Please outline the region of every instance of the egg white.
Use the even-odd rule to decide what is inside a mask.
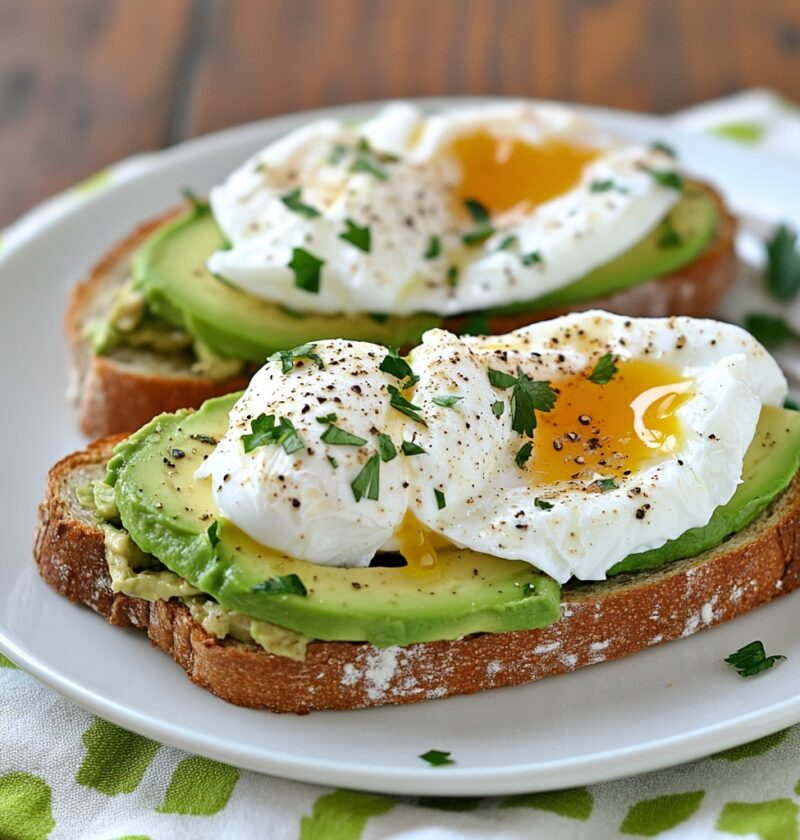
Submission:
[[[310,124],[274,142],[245,163],[209,194],[213,213],[232,248],[214,253],[208,263],[211,271],[254,296],[304,311],[327,313],[381,312],[401,315],[424,311],[446,315],[531,299],[565,285],[629,249],[648,233],[678,201],[680,192],[657,183],[647,169],[672,169],[673,163],[663,152],[614,140],[567,109],[558,106],[519,102],[448,110],[428,116],[410,104],[394,103],[360,126],[330,119]],[[536,145],[557,139],[597,149],[601,154],[584,168],[579,185],[527,212],[509,212],[494,220],[498,231],[480,245],[466,247],[461,240],[468,226],[454,211],[453,195],[460,177],[459,164],[446,154],[452,140],[479,131]],[[332,163],[331,153],[340,145],[352,150],[365,139],[376,152],[398,158],[382,165],[388,176],[383,181],[370,172],[350,172],[352,156]],[[290,263],[299,247],[323,261],[318,293],[298,287]],[[369,253],[341,239],[348,219],[370,230],[371,245]],[[281,197],[300,188],[302,201],[320,213],[312,219],[287,207]],[[426,257],[433,237],[441,243],[440,255]],[[592,183],[611,180],[614,188],[596,193]],[[541,261],[526,265],[521,257],[538,251]],[[518,239],[507,251],[499,246],[509,235]],[[457,279],[449,270],[457,265]]]

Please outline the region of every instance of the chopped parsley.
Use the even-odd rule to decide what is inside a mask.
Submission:
[[[608,383],[617,373],[618,369],[615,363],[616,359],[612,354],[606,352],[598,361],[588,378],[593,384],[603,385]]]
[[[529,440],[519,449],[515,456],[515,461],[518,467],[522,468],[531,456],[533,445]]]
[[[260,593],[273,594],[293,594],[303,596],[307,595],[307,590],[301,579],[295,573],[290,574],[274,576],[263,581],[253,586],[251,591]]]
[[[328,163],[334,166],[341,162],[347,155],[349,151],[348,146],[337,142],[333,147],[331,152],[328,157]]]
[[[500,417],[504,412],[505,408],[505,404],[503,400],[498,400],[493,403],[492,407],[492,411],[495,417]]]
[[[380,370],[400,380],[407,379],[411,381],[403,387],[411,387],[409,386],[419,380],[414,374],[412,368],[404,358],[400,356],[397,348],[389,347],[387,356],[382,361],[379,367]]]
[[[521,261],[523,265],[528,266],[536,264],[540,264],[543,260],[540,251],[533,251],[523,255],[522,254]]]
[[[684,186],[684,179],[678,172],[671,170],[660,170],[651,168],[647,170],[651,176],[659,185],[680,191],[682,191]]]
[[[393,460],[397,455],[397,450],[390,436],[382,433],[378,435],[378,442],[380,457],[383,462],[387,462]]]
[[[351,244],[355,247],[367,253],[371,251],[371,232],[368,226],[359,227],[352,219],[345,219],[346,231],[339,234],[338,238]]]
[[[500,242],[498,246],[498,250],[508,250],[519,243],[517,235],[512,234],[507,236]]]
[[[655,151],[659,151],[673,158],[677,158],[677,153],[673,147],[666,143],[662,141],[656,141],[650,144],[650,148]]]
[[[413,420],[423,425],[428,425],[418,413],[421,409],[413,404],[405,398],[395,386],[389,385],[388,390],[390,394],[390,405],[401,413],[407,416]]]
[[[443,407],[452,407],[459,401],[463,399],[463,396],[451,395],[445,396],[435,396],[432,398],[432,402],[437,405]]]
[[[338,468],[339,465],[337,459],[334,457],[329,455],[328,454],[327,459],[331,465],[334,470]]]
[[[761,641],[757,640],[746,645],[723,660],[734,667],[739,675],[743,677],[749,677],[773,667],[777,661],[787,659],[782,655],[774,655],[766,656],[764,646]]]
[[[294,364],[297,359],[306,358],[315,362],[320,369],[324,369],[325,366],[323,361],[319,355],[315,353],[316,344],[312,343],[308,343],[289,350],[280,350],[277,354],[281,361],[282,371],[285,375],[289,373],[294,369]]]
[[[767,287],[771,294],[780,301],[788,301],[793,299],[800,290],[800,253],[797,249],[797,233],[782,224],[766,245],[768,261],[767,270]]]
[[[388,172],[382,164],[397,161],[396,157],[392,155],[377,153],[373,151],[365,139],[361,139],[357,147],[355,157],[349,171],[353,173],[366,173],[371,175],[379,180],[387,180],[388,176]]]
[[[207,535],[210,543],[213,548],[218,544],[220,540],[219,535],[219,525],[218,521],[214,521],[207,530]]]
[[[380,461],[379,455],[375,454],[368,459],[359,473],[350,485],[357,503],[363,498],[375,501],[379,498],[379,483]]]
[[[788,397],[784,401],[783,406],[785,409],[793,411],[800,411],[800,405],[794,400]]]
[[[456,764],[454,760],[450,758],[451,752],[432,749],[421,755],[418,757],[434,767]]]
[[[495,231],[490,219],[490,214],[483,204],[474,199],[466,199],[464,203],[467,210],[475,223],[475,227],[462,236],[462,240],[465,245],[471,246],[480,244],[490,237]]]
[[[427,452],[421,446],[411,441],[403,440],[401,444],[401,449],[404,455],[411,456],[420,454],[424,454]]]
[[[776,348],[784,344],[789,340],[796,337],[794,330],[782,317],[764,314],[752,313],[746,316],[744,325],[746,330],[765,346],[771,348]]]
[[[683,243],[683,239],[672,223],[669,218],[665,218],[663,225],[663,229],[659,237],[658,242],[659,247],[665,248],[676,247]]]
[[[302,248],[294,248],[289,267],[293,270],[295,277],[294,283],[296,287],[313,294],[319,293],[321,269],[325,262]]]
[[[430,260],[435,259],[441,255],[441,241],[439,237],[434,235],[430,239],[427,249],[424,255],[425,259]]]
[[[595,180],[590,183],[590,193],[599,193],[611,190],[614,186],[614,181],[611,179],[607,179],[603,180]]]
[[[281,200],[286,207],[293,212],[308,218],[314,218],[320,215],[319,211],[314,207],[302,202],[301,197],[301,189],[297,188],[281,196]]]
[[[330,423],[322,434],[320,439],[325,443],[332,445],[362,446],[367,443],[366,439],[360,437],[352,434]]]
[[[447,270],[446,276],[447,284],[451,287],[455,287],[457,284],[459,273],[459,269],[457,265],[450,265]]]
[[[521,434],[532,436],[537,424],[535,411],[551,412],[557,398],[557,394],[548,381],[533,380],[518,367],[516,377],[501,371],[489,369],[488,376],[491,385],[502,389],[513,388],[511,400],[512,429]]]
[[[537,496],[534,500],[534,504],[537,509],[544,510],[550,510],[555,506],[551,503]]]
[[[305,447],[290,419],[282,417],[276,425],[276,419],[274,415],[267,415],[263,413],[251,421],[251,433],[242,436],[242,441],[245,452],[249,452],[258,447],[271,444],[281,445],[287,454],[291,454]]]
[[[434,493],[438,509],[441,510],[446,507],[446,503],[445,494],[440,490],[434,487]]]
[[[618,489],[619,486],[617,482],[614,478],[606,478],[602,479],[598,479],[593,483],[604,493],[609,492],[613,490]]]
[[[324,425],[330,424],[336,422],[337,418],[337,413],[330,413],[325,415],[316,417],[317,422]]]

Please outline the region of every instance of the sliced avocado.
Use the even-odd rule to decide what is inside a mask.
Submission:
[[[629,250],[568,285],[536,298],[486,310],[489,315],[505,315],[566,306],[588,300],[599,299],[644,281],[665,275],[691,262],[706,248],[718,229],[720,218],[717,204],[708,190],[697,183],[687,182],[683,196],[661,223]]]
[[[115,487],[121,520],[140,549],[156,556],[165,566],[230,609],[323,640],[369,641],[382,647],[458,637],[478,632],[500,632],[547,626],[559,619],[559,585],[526,563],[501,559],[454,548],[440,552],[437,572],[419,573],[406,567],[332,568],[293,559],[257,544],[227,522],[218,522],[218,543],[212,546],[207,529],[218,518],[208,482],[196,482],[192,475],[213,446],[209,439],[220,439],[226,429],[235,394],[206,402],[198,411],[160,416],[121,444],[110,463],[107,481]],[[308,594],[270,594],[256,589],[267,579],[296,573]]]
[[[655,567],[674,560],[695,556],[722,543],[725,538],[749,525],[781,491],[787,487],[800,467],[800,412],[764,405],[761,412],[755,436],[745,456],[741,483],[728,503],[716,509],[707,525],[689,530],[679,537],[658,548],[629,556],[612,568],[609,575]]]
[[[161,319],[186,330],[218,355],[259,362],[274,352],[318,339],[338,337],[406,347],[417,343],[425,330],[440,325],[441,319],[434,315],[390,316],[363,314],[344,316],[297,313],[244,292],[209,273],[205,262],[213,252],[224,246],[223,237],[207,205],[196,202],[191,209],[157,231],[136,254],[133,267],[136,284],[146,297],[150,310]]]

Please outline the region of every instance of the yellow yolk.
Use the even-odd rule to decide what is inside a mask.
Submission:
[[[559,393],[554,409],[548,413],[537,413],[538,426],[534,434],[532,456],[528,464],[537,481],[546,484],[573,479],[587,479],[598,473],[604,477],[621,477],[634,472],[657,453],[675,451],[682,442],[681,424],[675,412],[691,395],[692,382],[681,378],[680,373],[670,366],[648,361],[617,361],[618,372],[607,384],[598,385],[589,380],[591,369],[566,379],[551,383]]]
[[[437,547],[434,543],[435,539],[440,547],[446,543],[443,538],[439,538],[421,524],[409,510],[394,535],[399,544],[399,553],[406,559],[408,571],[418,574],[438,572],[438,560]]]
[[[513,208],[525,212],[573,188],[579,183],[584,166],[599,156],[596,150],[553,139],[539,145],[532,145],[513,139],[496,138],[483,131],[457,138],[451,146],[450,154],[459,162],[462,174],[458,194],[462,200],[476,199],[491,213],[500,213]]]

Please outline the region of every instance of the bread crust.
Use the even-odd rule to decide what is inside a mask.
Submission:
[[[247,387],[247,377],[218,381],[193,374],[187,364],[173,371],[164,371],[158,366],[158,354],[137,353],[137,364],[129,363],[121,352],[99,357],[93,353],[82,331],[104,294],[125,278],[131,256],[149,235],[180,212],[173,210],[142,225],[116,246],[96,265],[88,278],[74,289],[66,318],[70,373],[70,394],[82,431],[90,438],[117,433],[142,426],[158,413],[197,406],[207,399]],[[734,246],[735,220],[727,211],[718,193],[706,186],[720,208],[720,228],[713,243],[692,263],[668,275],[640,284],[608,297],[558,309],[494,317],[488,322],[491,334],[503,334],[530,323],[574,311],[597,308],[632,316],[709,315],[734,278],[736,265]],[[446,327],[459,333],[467,321],[463,316],[445,320]]]
[[[101,531],[76,501],[75,488],[102,475],[117,437],[101,440],[59,462],[50,471],[35,536],[34,557],[45,581],[71,601],[85,603],[112,624],[146,631],[154,645],[173,656],[192,681],[233,704],[282,712],[304,713],[325,709],[352,709],[389,704],[402,704],[520,684],[624,656],[652,645],[676,639],[733,618],[796,588],[800,582],[800,477],[750,526],[729,539],[721,547],[652,571],[618,576],[608,581],[564,587],[561,620],[545,629],[469,636],[455,641],[430,642],[382,650],[366,643],[312,641],[304,663],[275,656],[254,645],[213,638],[191,618],[188,607],[175,600],[152,603],[111,591]]]

